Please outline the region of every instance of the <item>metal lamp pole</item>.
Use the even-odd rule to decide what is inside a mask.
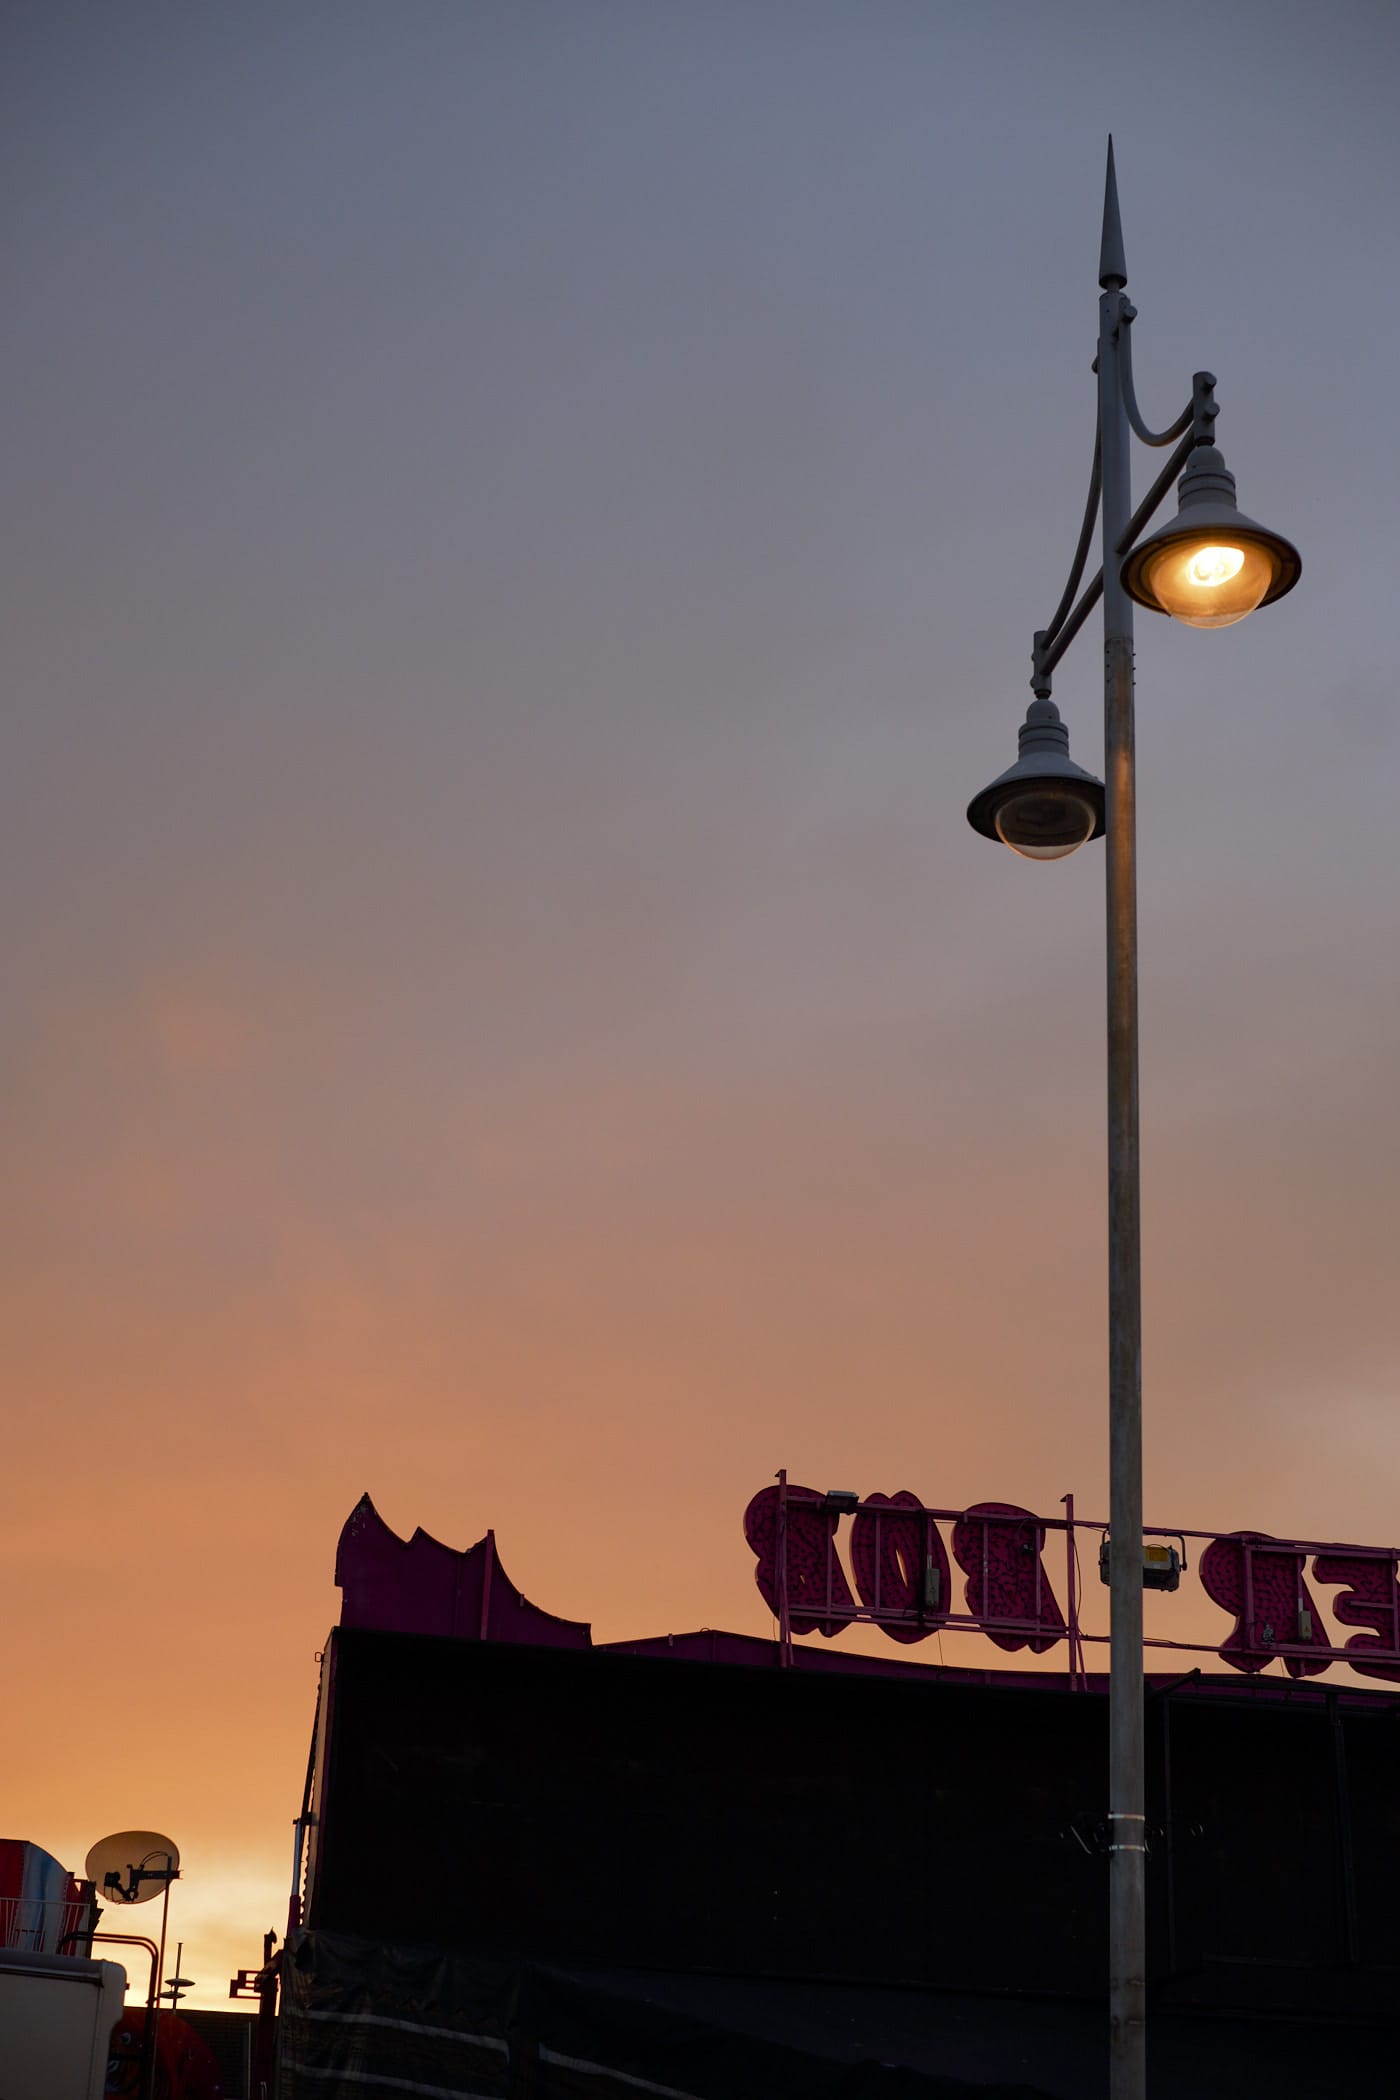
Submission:
[[[1200,627],[1226,626],[1293,587],[1302,565],[1291,543],[1237,511],[1233,480],[1214,446],[1214,378],[1197,372],[1190,404],[1169,430],[1153,433],[1140,418],[1133,385],[1127,276],[1110,139],[1099,273],[1098,434],[1084,519],[1072,571],[1051,625],[1034,636],[1032,691],[1018,762],[973,800],[967,813],[974,828],[1032,859],[1060,859],[1094,836],[1106,835],[1110,1507],[1109,1855],[1109,2023],[1111,2100],[1144,2100],[1146,2079],[1146,1867],[1142,1528],[1140,1212],[1133,601]],[[1051,674],[1101,594],[1104,608],[1105,784],[1070,761],[1066,731],[1050,698]],[[1130,451],[1133,432],[1147,445],[1176,448],[1137,513],[1131,509]],[[1177,518],[1135,545],[1183,466]],[[1075,604],[1096,517],[1101,511],[1102,568]]]
[[[1140,1190],[1133,616],[1114,555],[1131,516],[1130,431],[1120,361],[1126,276],[1111,157],[1101,255],[1098,372],[1102,460],[1107,952],[1107,1121],[1109,1294],[1110,1550],[1109,1808],[1110,2090],[1113,2100],[1142,2100],[1146,2085],[1146,1866],[1142,1552]]]

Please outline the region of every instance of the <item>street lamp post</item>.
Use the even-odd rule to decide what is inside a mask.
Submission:
[[[1061,858],[1092,837],[1106,836],[1110,1502],[1109,1866],[1110,1870],[1110,2089],[1112,2100],[1144,2100],[1146,2073],[1146,1835],[1142,1624],[1141,1339],[1133,602],[1203,628],[1230,625],[1293,587],[1302,565],[1291,543],[1237,511],[1233,480],[1214,444],[1215,381],[1208,372],[1194,374],[1191,403],[1165,432],[1150,431],[1138,411],[1132,376],[1130,302],[1110,139],[1100,261],[1097,435],[1084,520],[1068,583],[1049,626],[1033,638],[1033,693],[1017,763],[971,801],[967,815],[974,828],[1032,859]],[[1053,671],[1101,595],[1104,613],[1105,781],[1102,785],[1069,760],[1067,732],[1050,697]],[[1136,513],[1131,505],[1130,452],[1133,432],[1147,445],[1175,449]],[[1140,540],[1181,469],[1177,518]],[[1102,568],[1076,600],[1097,516],[1101,516]]]

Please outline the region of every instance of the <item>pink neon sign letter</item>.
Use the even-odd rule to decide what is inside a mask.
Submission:
[[[853,1520],[850,1544],[851,1565],[860,1599],[870,1610],[902,1610],[911,1616],[906,1624],[881,1618],[881,1630],[889,1637],[904,1644],[920,1641],[947,1621],[950,1599],[950,1573],[947,1555],[937,1524],[923,1513],[919,1498],[908,1490],[892,1495],[870,1494]],[[880,1505],[879,1515],[870,1505]]]
[[[800,1635],[816,1631],[830,1638],[850,1624],[857,1608],[833,1542],[839,1515],[823,1508],[824,1496],[810,1488],[789,1484],[785,1492],[787,1599],[792,1633]],[[758,1561],[754,1579],[771,1610],[780,1616],[778,1540],[781,1489],[771,1485],[757,1492],[745,1511],[744,1534]]]
[[[1400,1679],[1400,1655],[1397,1651],[1397,1633],[1400,1629],[1400,1586],[1396,1580],[1394,1559],[1338,1552],[1316,1555],[1313,1574],[1320,1583],[1348,1585],[1332,1602],[1333,1613],[1341,1623],[1372,1629],[1351,1637],[1345,1644],[1352,1667],[1365,1675],[1391,1680]],[[1366,1659],[1379,1654],[1392,1658],[1385,1663]]]
[[[991,1501],[972,1505],[952,1529],[953,1556],[966,1576],[965,1595],[969,1613],[981,1620],[987,1637],[1007,1652],[1029,1647],[1032,1653],[1043,1653],[1064,1637],[1067,1626],[1041,1559],[1046,1535],[1045,1526],[1035,1515],[1020,1506]],[[1026,1621],[1038,1631],[993,1632],[992,1621]]]
[[[1218,1651],[1222,1661],[1244,1673],[1258,1673],[1277,1657],[1278,1644],[1299,1647],[1328,1645],[1317,1608],[1304,1580],[1305,1552],[1279,1545],[1266,1534],[1241,1532],[1214,1539],[1201,1556],[1198,1567],[1202,1585],[1213,1601],[1235,1615],[1235,1625]],[[1329,1668],[1329,1658],[1287,1654],[1283,1659],[1288,1675],[1298,1678],[1317,1674]]]

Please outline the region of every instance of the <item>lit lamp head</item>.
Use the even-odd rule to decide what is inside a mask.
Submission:
[[[1033,700],[1019,734],[1019,760],[975,797],[967,808],[968,821],[981,835],[1001,841],[1023,857],[1038,860],[1062,859],[1104,831],[1104,784],[1069,759],[1068,732],[1051,700],[1043,697]]]
[[[1179,509],[1176,519],[1158,528],[1127,555],[1120,570],[1123,586],[1137,603],[1201,629],[1233,625],[1259,606],[1282,596],[1297,582],[1301,572],[1300,554],[1286,539],[1244,515],[1237,509],[1234,479],[1214,445],[1198,446],[1178,484]]]

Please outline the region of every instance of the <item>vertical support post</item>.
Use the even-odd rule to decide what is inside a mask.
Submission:
[[[294,1836],[293,1871],[288,1913],[287,1929],[290,1933],[302,1924],[301,1899],[304,1850],[309,1818],[304,1807],[302,1815],[295,1819],[293,1824]]]
[[[1082,1646],[1079,1627],[1074,1502],[1074,1495],[1070,1493],[1060,1498],[1066,1510],[1066,1542],[1069,1660],[1070,1689],[1080,1690],[1083,1675]]]
[[[791,1667],[793,1659],[788,1584],[787,1489],[787,1473],[784,1467],[777,1474],[778,1486],[776,1537],[777,1554],[776,1577],[779,1626],[779,1668]]]
[[[486,1642],[490,1637],[490,1617],[492,1578],[496,1555],[496,1548],[493,1528],[488,1530],[485,1537],[484,1548],[478,1634],[479,1641]]]
[[[276,1933],[270,1930],[263,1937],[263,1962],[258,1981],[258,2008],[253,2051],[253,2093],[250,2100],[270,2100],[274,2079],[278,1978],[278,1969],[274,1960]]]
[[[1326,1693],[1331,1745],[1334,1821],[1336,1836],[1340,1955],[1349,1967],[1356,1967],[1360,1958],[1360,1947],[1353,1832],[1349,1803],[1349,1788],[1345,1740],[1336,1688],[1328,1687]]]
[[[1174,1848],[1175,1840],[1175,1817],[1172,1780],[1171,1725],[1171,1707],[1173,1687],[1168,1687],[1161,1693],[1162,1725],[1163,1815],[1165,1862],[1165,1895],[1166,1975],[1174,1975],[1177,1965],[1177,1926]]]
[[[1142,1552],[1140,1196],[1133,627],[1131,600],[1119,581],[1120,541],[1131,519],[1130,430],[1121,377],[1126,279],[1110,146],[1101,283],[1098,371],[1101,434],[1105,663],[1110,1512],[1110,1935],[1110,2100],[1144,2100],[1146,2083],[1146,1858]]]
[[[164,1982],[164,1967],[170,1886],[175,1871],[170,1854],[161,1854],[166,1864],[158,1955],[152,1974],[151,1992],[144,2031],[141,2068],[141,2086],[142,2100],[154,2100],[161,1990]]]

